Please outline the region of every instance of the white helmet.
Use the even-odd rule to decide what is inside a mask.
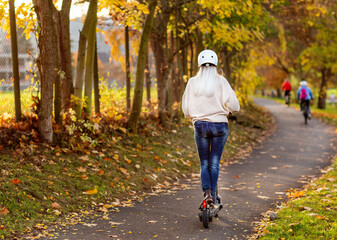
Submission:
[[[306,86],[307,84],[307,82],[305,81],[301,81],[300,85],[302,86]]]
[[[210,50],[203,50],[203,51],[199,53],[198,58],[198,67],[206,63],[214,64],[213,65],[217,66],[218,62],[218,58],[216,53],[214,51]]]

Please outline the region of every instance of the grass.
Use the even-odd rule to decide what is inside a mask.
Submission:
[[[318,180],[308,185],[303,196],[292,200],[285,204],[278,213],[276,221],[264,223],[266,226],[261,232],[262,236],[258,239],[265,240],[273,240],[286,239],[297,240],[308,239],[312,240],[321,239],[337,239],[337,200],[337,193],[336,189],[337,185],[336,179],[337,173],[337,158],[335,163],[331,166],[326,174]]]
[[[8,92],[0,92],[0,103],[1,101],[0,110],[0,116],[4,114],[5,113],[13,115],[15,114],[14,91],[10,91]],[[29,110],[30,106],[34,103],[33,102],[31,98],[32,94],[33,93],[25,91],[21,91],[20,96],[21,104],[21,108],[23,112]]]
[[[124,109],[125,107],[126,92],[125,88],[114,88],[108,87],[104,81],[100,84],[100,97],[101,109],[108,109],[117,105],[120,109],[118,110]],[[0,110],[0,118],[4,113],[14,116],[15,112],[14,91],[10,91],[2,92],[0,90],[0,103],[1,101]],[[20,91],[21,108],[21,112],[30,111],[30,107],[33,103],[32,96],[36,96],[38,93],[26,90]],[[157,99],[157,91],[155,87],[151,87],[151,96],[152,100]],[[143,102],[146,102],[146,94],[144,89],[144,94]],[[131,99],[133,98],[134,90],[135,89],[131,89]],[[113,102],[112,99],[118,99],[118,101]],[[92,99],[94,99],[94,95],[93,93]]]
[[[171,123],[164,130],[148,120],[146,127],[139,135],[131,135],[119,130],[109,133],[101,134],[96,147],[88,147],[81,151],[64,148],[47,146],[35,143],[30,143],[14,149],[1,149],[0,162],[0,239],[18,237],[30,234],[39,234],[43,228],[54,223],[71,221],[70,216],[98,210],[104,208],[112,210],[121,205],[127,206],[143,198],[147,191],[169,187],[178,182],[178,180],[199,171],[199,162],[193,136],[193,129],[190,122],[185,121],[180,125]],[[250,105],[239,114],[237,119],[251,119],[247,121],[230,121],[230,135],[224,151],[223,164],[227,163],[245,150],[249,149],[251,145],[268,127],[270,120],[269,116],[261,109]]]
[[[299,194],[290,194],[290,200],[279,208],[276,220],[270,222],[268,214],[256,229],[258,229],[257,238],[264,240],[283,240],[288,239],[295,240],[306,239],[310,240],[323,239],[337,239],[337,193],[336,189],[337,185],[337,158],[334,162],[327,170],[327,173],[317,180],[306,186],[303,190],[298,192]],[[326,109],[319,109],[315,106],[312,106],[312,115],[328,123],[333,126],[337,127],[337,110],[336,106],[328,104]],[[284,104],[284,100],[280,98],[272,99]],[[299,108],[297,104],[292,104],[293,107]]]
[[[88,149],[86,154],[76,154],[64,149],[51,149],[35,150],[31,156],[15,156],[15,153],[8,153],[0,156],[0,166],[2,173],[0,179],[0,204],[7,209],[11,212],[0,218],[0,234],[7,237],[20,233],[27,232],[39,223],[53,222],[60,217],[65,216],[72,212],[76,212],[93,207],[93,203],[121,202],[125,198],[130,198],[139,192],[159,184],[165,185],[190,172],[197,170],[197,163],[196,152],[193,146],[192,129],[187,126],[183,126],[174,130],[159,132],[154,131],[155,135],[144,138],[133,138],[129,136],[115,135],[99,149]],[[52,207],[53,202],[59,204],[61,208]]]

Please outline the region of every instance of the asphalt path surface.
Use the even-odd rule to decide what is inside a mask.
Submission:
[[[306,126],[302,116],[298,111],[272,101],[264,99],[255,99],[257,103],[267,109],[273,114],[277,128],[274,133],[253,149],[249,155],[245,156],[234,164],[221,168],[219,183],[220,193],[225,207],[220,211],[218,218],[214,218],[208,229],[204,228],[198,217],[198,209],[201,199],[200,181],[198,176],[194,176],[163,194],[154,194],[146,198],[141,202],[137,202],[134,207],[121,207],[118,212],[109,212],[105,220],[100,216],[88,219],[83,223],[58,229],[53,235],[59,239],[80,240],[133,239],[247,239],[254,232],[253,223],[259,221],[262,213],[274,208],[286,199],[285,191],[294,188],[300,189],[303,185],[314,177],[320,175],[322,169],[331,164],[331,157],[334,152],[333,147],[333,134],[334,130],[314,118]]]

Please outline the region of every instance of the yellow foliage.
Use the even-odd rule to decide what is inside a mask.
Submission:
[[[27,40],[30,36],[31,32],[33,32],[34,26],[35,20],[36,22],[35,13],[31,2],[23,1],[15,10],[17,28],[21,28],[24,29],[23,34],[25,34]],[[0,3],[0,17],[3,21],[0,22],[0,26],[6,33],[7,31],[7,38],[11,37],[10,36],[10,27],[9,10],[8,1],[1,0]]]

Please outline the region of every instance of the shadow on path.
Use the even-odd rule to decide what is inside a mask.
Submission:
[[[109,220],[97,218],[88,221],[86,225],[80,224],[59,230],[54,234],[59,239],[93,240],[116,239],[244,239],[254,232],[252,222],[259,221],[261,213],[273,208],[286,198],[285,191],[291,188],[300,188],[311,178],[320,174],[321,169],[331,164],[333,132],[329,127],[314,118],[305,126],[303,118],[299,112],[270,100],[262,99],[255,99],[257,103],[266,108],[274,115],[277,129],[271,136],[264,140],[263,144],[255,148],[248,157],[243,158],[238,163],[222,168],[219,181],[220,193],[225,204],[224,209],[220,211],[219,218],[215,218],[208,229],[204,229],[197,216],[198,212],[198,205],[201,199],[200,178],[192,178],[179,190],[171,190],[170,194],[159,196],[152,196],[130,208],[120,208],[119,212],[109,213]]]

